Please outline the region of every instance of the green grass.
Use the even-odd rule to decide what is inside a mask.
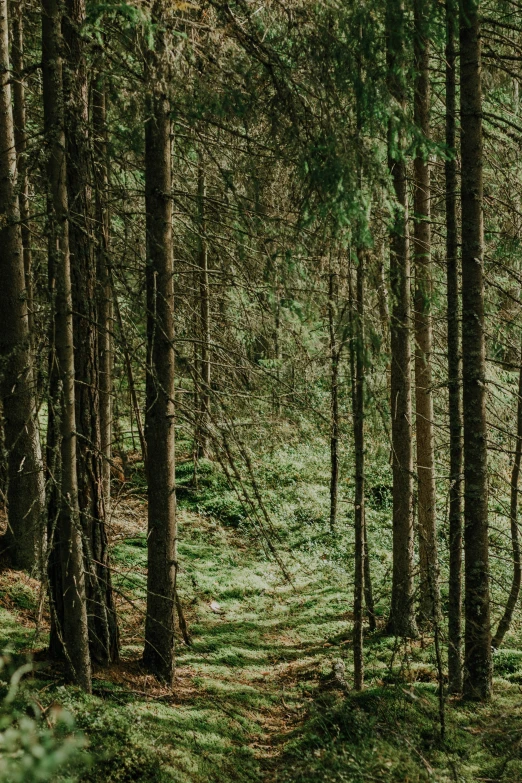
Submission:
[[[495,699],[481,707],[448,700],[446,707],[446,740],[439,740],[435,658],[430,638],[403,644],[377,633],[365,639],[366,690],[361,694],[334,689],[330,675],[335,661],[345,662],[347,682],[351,679],[352,552],[347,508],[339,535],[331,536],[326,516],[324,475],[318,474],[316,454],[303,452],[298,459],[290,447],[275,455],[261,480],[280,535],[279,552],[293,578],[289,585],[277,564],[266,557],[257,528],[244,519],[239,525],[208,512],[208,505],[227,489],[217,467],[206,464],[193,491],[190,467],[182,466],[179,478],[188,488],[181,502],[179,548],[180,569],[178,586],[194,643],[189,647],[178,643],[176,684],[171,694],[140,669],[146,572],[145,530],[132,532],[114,546],[115,585],[133,601],[132,605],[120,598],[124,661],[110,670],[97,672],[92,697],[62,683],[58,671],[44,668],[24,683],[19,699],[21,709],[36,698],[44,711],[58,705],[74,715],[77,730],[86,736],[85,768],[77,761],[53,781],[79,780],[91,783],[125,783],[137,780],[154,783],[248,783],[301,783],[357,781],[495,781],[513,783],[522,781],[522,659],[516,627],[505,648],[495,654]],[[6,604],[0,584],[0,646],[19,652],[35,647],[34,630],[29,619],[38,599],[31,586],[14,578],[12,595]],[[383,587],[389,562],[389,513],[386,490],[378,491],[369,507],[370,540],[379,613],[386,614],[387,597]]]

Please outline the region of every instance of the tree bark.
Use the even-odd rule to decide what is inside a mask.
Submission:
[[[446,0],[446,143],[451,156],[445,163],[446,206],[447,311],[449,423],[450,445],[449,533],[449,593],[448,616],[448,669],[449,689],[450,693],[461,693],[463,676],[462,665],[462,441],[461,360],[460,356],[459,315],[458,235],[457,206],[456,108],[456,36],[458,16],[458,6],[456,0]]]
[[[211,377],[210,342],[210,298],[208,264],[208,250],[206,234],[206,216],[205,212],[206,182],[203,155],[200,150],[198,162],[198,199],[199,237],[198,260],[199,296],[199,311],[200,318],[199,341],[200,345],[199,358],[199,387],[197,397],[199,406],[199,414],[197,440],[198,456],[208,457],[209,449],[210,399]]]
[[[340,433],[339,418],[339,402],[338,385],[340,350],[337,344],[335,329],[335,315],[337,300],[337,291],[336,276],[334,272],[329,271],[328,305],[329,343],[330,353],[330,528],[333,534],[335,531],[337,518],[339,471],[339,437]]]
[[[112,387],[113,365],[113,314],[112,293],[109,264],[109,213],[108,198],[109,178],[107,140],[106,105],[106,89],[103,75],[99,72],[93,84],[92,95],[92,113],[94,145],[96,220],[98,239],[96,250],[96,260],[98,284],[97,296],[98,314],[98,349],[100,428],[100,443],[102,458],[102,482],[104,513],[104,519],[108,519],[110,515],[111,490],[112,428]]]
[[[375,262],[376,264],[376,282],[379,312],[381,327],[382,341],[383,349],[389,352],[389,333],[390,319],[388,299],[388,292],[385,267],[384,248],[377,250]]]
[[[462,162],[461,189],[462,215],[462,332],[463,378],[464,466],[465,616],[465,649],[464,696],[484,701],[491,695],[491,648],[488,546],[488,499],[485,350],[484,318],[483,172],[481,66],[479,7],[477,0],[463,0],[460,7],[461,158]]]
[[[522,354],[521,352],[517,407],[517,428],[515,454],[511,476],[510,519],[513,566],[513,572],[512,583],[505,609],[492,642],[492,648],[499,648],[506,634],[509,630],[520,592],[522,576],[521,557],[518,526],[518,507],[519,481],[522,453]]]
[[[76,433],[73,325],[67,201],[62,66],[61,6],[58,0],[42,0],[42,63],[45,135],[47,155],[49,244],[49,273],[53,318],[51,338],[49,419],[47,468],[52,490],[49,499],[49,582],[52,625],[50,644],[50,656],[65,658],[69,676],[87,691],[91,691],[91,674],[82,541],[79,515],[76,464]]]
[[[389,165],[396,201],[393,211],[393,224],[390,236],[390,278],[393,303],[391,317],[391,401],[392,435],[393,509],[393,564],[391,609],[388,624],[389,632],[401,637],[415,637],[417,633],[413,602],[413,562],[414,540],[413,517],[413,480],[411,378],[410,324],[411,320],[410,287],[410,266],[408,232],[408,207],[406,165],[404,154],[404,134],[401,117],[397,115],[390,120],[389,135]],[[404,27],[404,8],[402,0],[389,0],[386,10],[388,88],[400,114],[404,111],[406,101],[405,84]]]
[[[431,360],[432,350],[432,330],[431,309],[432,287],[431,252],[431,200],[429,154],[428,149],[419,148],[414,161],[414,250],[415,272],[415,374],[418,516],[420,583],[419,619],[422,625],[435,621],[439,611],[438,564],[436,533],[436,500]],[[415,28],[414,41],[415,65],[416,72],[414,105],[415,123],[422,136],[422,140],[427,142],[430,137],[430,99],[429,70],[428,3],[424,0],[415,0],[414,7]]]
[[[365,555],[365,463],[364,455],[365,445],[364,418],[364,287],[364,266],[365,250],[361,247],[357,249],[356,292],[355,312],[351,319],[355,327],[351,336],[352,405],[355,464],[354,526],[355,532],[354,613],[353,639],[354,651],[354,689],[362,690],[364,683],[364,657],[363,630],[365,575],[364,563]]]
[[[147,404],[145,428],[148,458],[148,553],[147,608],[145,635],[144,665],[162,680],[172,686],[175,663],[174,655],[176,552],[177,529],[175,483],[175,422],[174,418],[175,370],[173,306],[174,301],[171,178],[171,134],[170,103],[167,95],[163,34],[160,30],[154,53],[150,51],[147,65],[149,91],[145,137],[145,193],[147,248],[147,371],[146,390]],[[161,21],[162,9],[156,4],[152,12],[156,22]]]
[[[14,568],[32,569],[38,561],[38,553],[41,548],[44,499],[44,487],[41,448],[37,423],[36,399],[30,336],[24,258],[17,184],[17,167],[10,70],[7,0],[0,2],[0,240],[0,312],[2,316],[2,327],[0,331],[0,392],[2,397],[8,468],[8,529],[0,543],[3,560]]]
[[[371,632],[375,631],[377,627],[373,594],[373,590],[371,578],[371,574],[367,533],[367,526],[365,522],[363,531],[364,537],[364,589],[365,603],[368,620],[369,628]]]
[[[18,181],[18,192],[23,250],[27,306],[28,312],[29,331],[32,341],[34,333],[34,311],[32,261],[29,198],[29,182],[27,168],[26,108],[24,76],[24,31],[23,22],[24,0],[12,0],[11,6],[12,12],[12,31],[11,54],[13,74],[13,99],[14,133],[17,159]]]
[[[93,172],[89,133],[87,66],[81,28],[85,21],[85,0],[66,0],[66,12],[63,23],[65,48],[64,73],[65,107],[65,125],[70,248],[72,263],[76,384],[76,420],[78,431],[78,484],[80,513],[84,543],[90,650],[93,662],[103,666],[118,658],[118,634],[111,580],[103,497],[103,467],[100,422],[100,377],[98,357],[97,266],[93,237],[94,221],[92,191]]]

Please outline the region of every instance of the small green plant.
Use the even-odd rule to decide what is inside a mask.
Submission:
[[[15,668],[9,655],[2,655],[0,659],[0,687],[4,692],[3,700],[0,704],[0,779],[5,783],[42,783],[53,780],[74,781],[78,778],[68,770],[71,760],[79,761],[83,740],[74,730],[74,723],[70,714],[59,707],[53,708],[47,715],[47,727],[43,727],[40,707],[31,698],[18,702],[20,682],[23,676],[33,670],[33,664],[29,662]],[[87,754],[82,753],[82,764],[75,764],[76,768],[85,765],[88,760]]]
[[[493,661],[495,674],[500,675],[500,676],[513,674],[522,669],[522,651],[510,649],[501,649],[494,652]]]

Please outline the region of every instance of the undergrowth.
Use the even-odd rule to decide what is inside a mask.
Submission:
[[[52,781],[194,783],[265,781],[269,783],[340,783],[344,781],[495,781],[513,783],[522,781],[522,654],[516,649],[519,630],[515,627],[504,648],[494,653],[495,695],[490,704],[479,706],[446,699],[446,737],[440,740],[435,658],[430,636],[406,643],[384,636],[380,630],[365,637],[366,689],[360,695],[351,691],[351,623],[353,542],[351,532],[350,485],[343,486],[338,531],[330,531],[326,512],[328,496],[324,463],[312,445],[298,449],[290,441],[258,466],[257,478],[275,530],[273,539],[292,583],[286,580],[278,563],[266,555],[266,540],[216,463],[201,459],[196,477],[191,459],[180,462],[177,469],[180,515],[178,588],[192,637],[191,647],[178,640],[176,684],[170,693],[141,669],[146,577],[146,513],[139,462],[115,505],[111,552],[123,641],[121,663],[95,673],[93,696],[63,684],[60,669],[41,662],[21,684],[13,725],[23,726],[23,717],[30,713],[35,733],[49,731],[60,711],[75,721],[68,734],[81,738],[76,759],[53,773]],[[28,650],[41,659],[46,640],[46,616],[38,624],[39,584],[20,573],[8,572],[0,577],[0,648],[23,657]],[[390,563],[390,502],[388,467],[371,467],[368,491],[368,522],[377,613],[384,617],[388,609],[387,582]],[[345,688],[332,679],[332,668],[344,667]]]

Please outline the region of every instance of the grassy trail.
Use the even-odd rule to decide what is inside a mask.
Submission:
[[[108,670],[96,672],[92,697],[63,684],[59,670],[44,664],[24,685],[20,694],[21,711],[36,701],[48,722],[57,706],[73,713],[77,726],[86,736],[90,759],[83,752],[69,771],[53,779],[58,782],[119,783],[360,783],[367,781],[437,781],[519,783],[522,779],[522,653],[507,649],[496,656],[495,700],[482,707],[449,702],[447,706],[447,739],[443,745],[438,738],[435,669],[430,638],[402,645],[378,634],[366,639],[367,689],[360,695],[346,690],[331,672],[345,665],[348,685],[351,678],[351,588],[338,560],[325,558],[321,550],[285,552],[286,562],[292,572],[293,586],[284,579],[278,566],[266,558],[259,540],[186,508],[180,513],[179,590],[192,637],[192,645],[178,644],[176,683],[173,692],[162,687],[141,669],[146,552],[144,503],[130,498],[121,503],[114,525],[113,559],[123,642],[122,661]],[[38,606],[38,584],[21,573],[9,572],[0,576],[0,647],[21,653],[45,648],[45,622],[35,639],[35,616]]]
[[[42,707],[58,702],[74,714],[78,725],[89,736],[89,745],[103,759],[80,778],[87,781],[175,781],[181,783],[205,781],[273,781],[281,770],[280,755],[286,739],[303,719],[306,699],[296,683],[303,678],[316,679],[330,646],[325,637],[347,629],[344,598],[338,590],[325,588],[312,595],[313,576],[295,574],[294,586],[287,584],[276,565],[268,561],[261,549],[235,530],[227,530],[209,518],[185,511],[180,514],[179,591],[192,637],[190,647],[179,640],[176,683],[172,694],[141,670],[146,553],[143,506],[135,503],[123,507],[117,519],[114,552],[115,581],[122,624],[123,657],[121,663],[96,673],[92,698],[59,684],[59,673],[44,669],[28,687],[37,689]],[[35,651],[45,645],[45,626],[34,644],[34,616],[37,600],[37,584],[23,575],[11,571],[0,585],[4,607],[0,620],[0,647],[18,652]]]

